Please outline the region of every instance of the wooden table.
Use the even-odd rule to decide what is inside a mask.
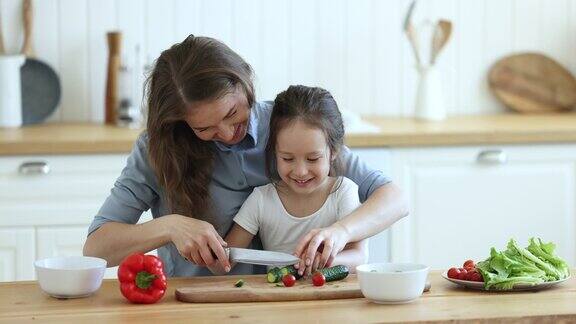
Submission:
[[[496,321],[508,323],[514,322],[531,323],[567,323],[576,321],[576,277],[553,288],[537,292],[509,293],[487,293],[460,288],[442,278],[437,270],[430,273],[431,291],[412,303],[397,305],[377,305],[363,298],[339,300],[284,302],[220,304],[189,304],[175,301],[174,288],[187,286],[187,279],[181,278],[170,279],[168,292],[159,303],[151,305],[136,305],[128,303],[121,295],[116,280],[106,280],[96,294],[87,298],[60,300],[45,295],[35,281],[6,283],[0,283],[0,323],[26,322],[79,323],[161,323],[192,322],[287,323],[304,323],[309,322],[324,323],[343,322],[347,323],[402,322],[444,322],[450,320],[457,322],[492,323]],[[205,280],[215,280],[207,276]]]

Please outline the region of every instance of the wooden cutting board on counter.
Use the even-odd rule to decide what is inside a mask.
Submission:
[[[488,77],[491,90],[506,106],[516,111],[524,113],[549,113],[573,110],[576,106],[576,80],[572,74],[560,64],[551,58],[538,53],[522,53],[505,57],[494,64],[489,73]]]
[[[356,275],[351,274],[343,280],[328,283],[320,287],[313,286],[310,279],[297,281],[293,287],[278,286],[267,282],[265,275],[229,276],[213,277],[193,277],[186,281],[186,286],[178,287],[175,292],[176,299],[183,302],[198,303],[256,302],[269,301],[292,301],[338,299],[359,298],[363,297],[357,281]],[[245,284],[241,287],[234,287],[238,279],[243,279]]]

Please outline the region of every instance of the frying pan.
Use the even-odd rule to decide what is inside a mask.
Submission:
[[[25,63],[21,70],[22,104],[22,121],[24,125],[39,123],[44,121],[53,113],[60,101],[61,97],[61,87],[59,78],[55,71],[47,64],[34,58],[34,53],[32,47],[32,0],[24,0],[23,9],[24,35],[24,42],[22,52],[27,58]]]

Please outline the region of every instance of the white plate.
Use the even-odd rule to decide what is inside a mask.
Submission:
[[[504,290],[500,290],[491,288],[489,291],[498,291],[502,292],[507,291],[529,291],[540,290],[545,289],[565,281],[571,277],[568,277],[557,281],[545,282],[538,284],[533,285],[529,284],[519,284],[515,285],[512,289]],[[483,282],[478,282],[463,280],[449,278],[447,275],[447,271],[445,271],[441,274],[443,278],[456,284],[467,288],[486,291]]]

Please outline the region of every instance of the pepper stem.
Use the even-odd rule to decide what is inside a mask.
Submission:
[[[155,280],[157,276],[148,272],[144,271],[139,271],[141,272],[138,272],[135,280],[136,286],[142,289],[147,289],[151,286],[153,281]]]

